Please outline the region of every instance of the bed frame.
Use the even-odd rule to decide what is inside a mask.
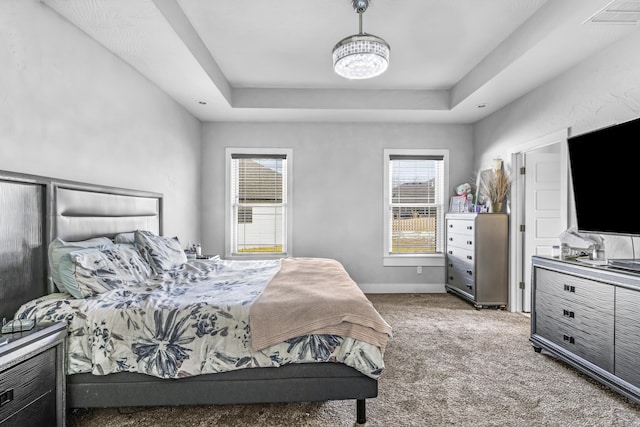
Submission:
[[[22,303],[55,291],[53,283],[47,272],[47,245],[57,237],[70,241],[99,236],[114,237],[116,233],[145,229],[162,234],[163,194],[57,180],[51,178],[0,171],[0,214],[3,222],[11,220],[11,226],[0,228],[0,254],[11,254],[0,261],[0,316],[10,318]],[[274,368],[256,368],[177,379],[162,379],[138,373],[121,373],[98,376],[90,374],[67,375],[66,407],[72,408],[220,404],[274,403],[356,399],[356,422],[363,425],[366,421],[365,399],[378,397],[378,382],[350,367],[339,363],[320,363],[316,364],[295,364]]]

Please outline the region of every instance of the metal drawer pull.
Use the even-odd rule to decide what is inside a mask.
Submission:
[[[3,406],[8,403],[12,401],[14,397],[13,389],[9,389],[0,394],[0,406]]]
[[[474,273],[472,272],[474,271],[470,270],[465,271],[467,272],[467,274],[471,275]]]
[[[474,243],[471,241],[467,241],[467,245],[468,244],[470,245]]]
[[[574,337],[569,336],[565,335],[563,335],[563,339],[564,341],[568,341],[570,344],[574,344],[575,342],[575,341]]]
[[[472,259],[472,256],[471,255],[467,255],[467,257],[466,258],[470,260]]]
[[[454,252],[450,250],[450,251],[447,252],[450,254],[452,254]]]
[[[467,226],[468,231],[469,230],[472,230],[474,228],[471,226]]]
[[[575,286],[571,286],[566,284],[564,286],[564,290],[573,293],[575,293]]]
[[[563,316],[571,318],[575,318],[575,313],[572,311],[568,311],[570,310],[563,309]]]
[[[466,285],[467,288],[471,290],[472,289],[472,285]]]
[[[453,238],[451,237],[450,236],[449,241],[453,241]]]
[[[454,277],[453,276],[449,276],[449,280],[452,281],[453,281]]]
[[[452,265],[454,264],[450,263],[447,265],[451,268],[454,266]]]

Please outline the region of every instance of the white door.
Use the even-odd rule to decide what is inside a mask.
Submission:
[[[562,219],[561,198],[561,175],[562,171],[559,144],[554,145],[525,153],[525,225],[523,271],[523,311],[530,312],[531,308],[531,255],[545,255],[550,256],[554,245],[559,245],[559,235],[565,230],[565,225]]]

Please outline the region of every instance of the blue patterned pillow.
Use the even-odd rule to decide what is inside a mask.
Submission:
[[[177,237],[170,238],[157,235],[148,231],[139,230],[135,232],[135,245],[138,250],[151,266],[154,272],[158,274],[168,270],[174,270],[187,262],[187,257]]]
[[[149,265],[142,257],[133,244],[116,244],[108,247],[82,249],[68,253],[61,259],[59,271],[62,282],[67,291],[76,298],[80,299],[103,293],[111,290],[133,285],[146,281],[151,275],[151,270]]]

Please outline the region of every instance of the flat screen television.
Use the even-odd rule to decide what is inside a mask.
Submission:
[[[577,228],[579,232],[598,234],[611,234],[633,236],[640,236],[640,215],[636,213],[635,203],[640,194],[638,182],[640,177],[640,158],[636,158],[634,153],[640,142],[640,118],[568,138],[568,151],[577,220]]]

